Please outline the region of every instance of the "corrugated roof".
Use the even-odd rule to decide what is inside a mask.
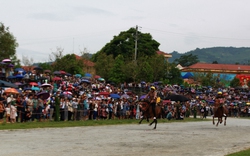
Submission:
[[[203,69],[218,70],[241,70],[250,71],[250,66],[248,65],[243,65],[227,64],[216,64],[200,63],[195,63],[197,64],[192,65],[186,68],[193,69]]]

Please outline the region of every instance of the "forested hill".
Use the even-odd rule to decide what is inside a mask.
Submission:
[[[234,48],[236,47],[213,47],[211,48],[206,48],[200,49],[198,48],[194,50],[184,53],[172,52],[172,58],[168,59],[170,60],[168,61],[172,63],[175,59],[177,59],[183,55],[190,55],[188,54],[196,55],[198,58],[200,62],[211,63],[215,62],[216,61],[220,64],[233,64],[237,63],[242,64],[250,64],[250,47]]]

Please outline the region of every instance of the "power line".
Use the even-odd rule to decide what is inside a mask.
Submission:
[[[236,40],[250,40],[250,39],[237,38],[233,38],[219,37],[210,36],[198,35],[194,35],[198,37],[208,38],[221,39]],[[163,30],[153,29],[145,27],[142,27],[149,30],[152,30],[157,31],[163,33],[161,32],[166,33],[174,34],[179,35],[186,36],[188,35],[184,33],[172,32],[167,31]]]

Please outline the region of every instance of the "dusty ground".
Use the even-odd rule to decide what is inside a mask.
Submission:
[[[108,126],[86,127],[62,128],[33,129],[27,130],[10,130],[0,131],[1,140],[0,145],[1,148],[0,153],[1,156],[7,156],[11,155],[16,156],[66,156],[70,155],[75,156],[81,155],[92,156],[128,156],[132,155],[137,156],[184,156],[222,156],[226,154],[245,149],[250,147],[250,120],[244,119],[228,118],[227,122],[227,126],[220,125],[217,127],[213,125],[211,121],[179,123],[162,123],[158,124],[157,130],[152,130],[146,123],[141,125],[128,125]]]

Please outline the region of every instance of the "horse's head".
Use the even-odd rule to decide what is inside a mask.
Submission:
[[[147,110],[148,106],[149,108],[150,103],[148,99],[142,99],[139,101],[139,105],[140,107],[143,111]]]

